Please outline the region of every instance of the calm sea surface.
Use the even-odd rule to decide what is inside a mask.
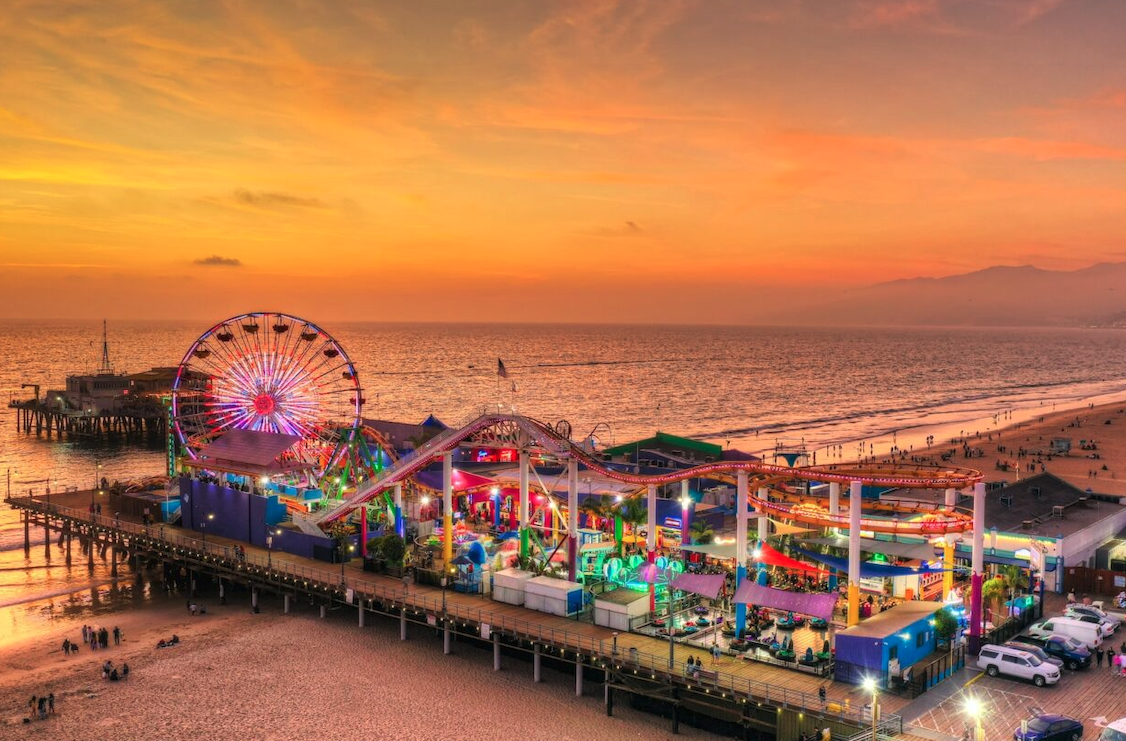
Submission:
[[[324,327],[339,340],[359,370],[369,417],[418,422],[432,413],[452,425],[497,402],[546,421],[569,420],[577,438],[605,422],[611,431],[598,433],[602,445],[629,441],[659,429],[755,451],[769,451],[778,440],[795,445],[804,440],[810,450],[863,440],[888,442],[894,430],[902,447],[932,431],[984,430],[1008,410],[1023,414],[1126,394],[1126,331],[1031,329],[863,329],[483,325],[395,325],[331,323]],[[14,411],[0,408],[0,476],[11,471],[12,491],[92,485],[99,461],[108,479],[126,479],[163,470],[162,450],[127,446],[53,441],[17,433]],[[96,368],[101,353],[101,325],[96,322],[0,322],[0,388],[17,398],[32,394],[21,382],[61,388],[68,374]],[[118,371],[135,372],[159,365],[174,366],[205,327],[197,323],[110,323],[110,356]],[[70,594],[72,583],[63,567],[25,562],[17,513],[0,507],[0,607],[55,593]],[[504,359],[510,379],[497,383],[496,358]],[[855,457],[856,445],[846,445],[847,457]]]

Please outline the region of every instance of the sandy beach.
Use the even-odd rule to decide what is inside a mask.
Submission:
[[[1034,419],[992,431],[967,431],[964,441],[975,456],[966,458],[962,441],[938,440],[928,448],[917,447],[908,453],[908,461],[913,456],[933,462],[941,462],[939,457],[943,452],[954,450],[951,464],[975,468],[983,472],[987,481],[1016,481],[1033,475],[1030,465],[1035,465],[1035,472],[1048,471],[1082,489],[1091,488],[1098,493],[1126,495],[1126,403],[1117,403],[1050,412]],[[1070,455],[1051,455],[1052,438],[1068,438],[1071,442]],[[1097,447],[1087,450],[1081,449],[1082,441]],[[1023,448],[1025,456],[1017,456]]]
[[[321,621],[310,607],[284,616],[279,605],[264,599],[262,613],[252,614],[242,596],[225,607],[208,603],[209,614],[192,619],[178,596],[159,606],[127,612],[100,624],[122,626],[126,638],[121,646],[65,659],[59,646],[64,636],[80,639],[81,620],[0,652],[0,737],[104,741],[230,739],[273,741],[303,737],[321,739],[510,739],[515,729],[526,739],[668,738],[668,722],[618,702],[613,719],[605,716],[599,685],[589,681],[585,698],[573,697],[573,675],[544,670],[544,683],[533,684],[530,664],[507,656],[501,673],[491,671],[491,652],[455,644],[453,655],[443,656],[440,639],[429,629],[412,625],[408,642],[399,642],[398,621],[370,617],[365,628],[356,627],[354,610],[340,611]],[[56,715],[44,721],[22,722],[30,695],[49,692],[56,694]],[[131,666],[129,681],[111,682],[101,679],[100,666],[107,659]],[[155,642],[176,632],[183,641],[179,647],[157,650]],[[716,738],[712,734],[681,724],[683,738]]]

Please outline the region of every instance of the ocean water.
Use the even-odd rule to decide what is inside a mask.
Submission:
[[[846,329],[835,328],[360,324],[331,322],[322,326],[337,338],[356,365],[367,401],[365,416],[419,422],[431,413],[454,425],[497,403],[549,422],[567,419],[578,438],[597,428],[602,445],[625,442],[661,430],[769,455],[776,444],[805,445],[827,459],[826,445],[844,445],[843,457],[854,457],[862,440],[884,453],[893,438],[901,446],[922,442],[924,435],[979,431],[1052,408],[1126,396],[1126,331],[1055,329]],[[17,432],[14,409],[0,408],[0,475],[9,475],[13,492],[91,486],[99,474],[122,480],[163,471],[163,449],[68,440],[63,443]],[[0,387],[13,399],[32,395],[22,382],[58,389],[68,374],[97,368],[101,350],[101,322],[7,322],[0,322]],[[198,323],[115,322],[108,326],[111,360],[120,372],[176,365],[205,327]],[[37,561],[42,549],[33,547],[31,561],[25,561],[17,513],[0,506],[0,606],[66,590],[71,581],[62,567]],[[503,359],[510,378],[497,379],[497,358]]]

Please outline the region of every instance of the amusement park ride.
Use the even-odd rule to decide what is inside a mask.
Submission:
[[[460,448],[518,451],[519,554],[549,550],[534,537],[531,478],[537,475],[532,458],[564,468],[566,499],[545,488],[546,508],[562,523],[569,578],[574,581],[580,573],[579,467],[611,481],[627,485],[633,492],[624,498],[644,495],[647,506],[646,562],[657,563],[657,488],[680,483],[685,497],[689,479],[706,479],[736,484],[736,582],[746,580],[749,561],[748,522],[753,509],[761,533],[767,532],[765,519],[787,520],[823,529],[849,530],[849,625],[859,622],[860,531],[938,538],[973,530],[971,625],[980,630],[983,541],[984,489],[982,473],[964,468],[889,464],[808,466],[803,455],[770,464],[759,460],[721,460],[655,474],[636,473],[632,466],[610,462],[570,439],[570,431],[515,413],[486,412],[462,427],[446,429],[401,457],[382,435],[362,423],[364,399],[358,373],[342,346],[326,331],[309,321],[281,313],[247,313],[216,324],[191,344],[180,365],[172,392],[170,429],[181,456],[199,470],[201,452],[232,429],[293,436],[299,440],[282,456],[285,484],[320,492],[319,507],[310,513],[303,507],[289,509],[296,524],[306,532],[319,532],[356,518],[366,528],[366,506],[383,502],[394,515],[396,531],[404,533],[404,494],[421,498],[415,477],[436,464],[441,467],[441,537],[444,562],[453,562],[456,533],[454,522],[454,454]],[[945,502],[936,505],[863,499],[863,487],[946,490]],[[973,515],[954,506],[957,490],[974,490]],[[806,481],[829,485],[828,498],[807,496]],[[946,564],[952,563],[952,538],[944,538]],[[848,486],[848,497],[841,501],[842,486]],[[736,614],[740,630],[746,615]]]

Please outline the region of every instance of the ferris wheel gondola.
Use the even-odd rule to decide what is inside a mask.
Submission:
[[[196,459],[200,450],[233,428],[294,435],[301,440],[286,454],[319,477],[339,461],[345,441],[360,424],[364,400],[356,368],[338,342],[327,332],[309,321],[281,313],[247,313],[221,322],[197,338],[181,360],[172,390],[172,426],[185,455]]]

